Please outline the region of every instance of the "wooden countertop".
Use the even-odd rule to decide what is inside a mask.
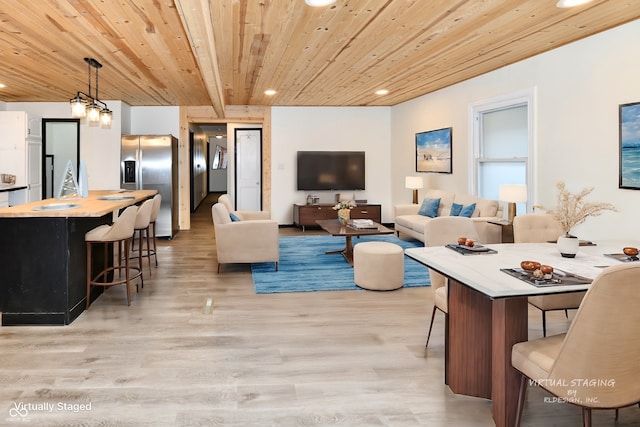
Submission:
[[[18,205],[7,208],[0,208],[0,218],[33,217],[99,217],[149,198],[157,194],[157,190],[138,190],[132,191],[110,190],[97,190],[89,192],[89,196],[85,198],[62,200],[58,200],[54,198],[50,199]],[[69,204],[78,205],[77,207],[67,208],[60,210],[45,209],[60,204]],[[101,200],[102,197],[113,198],[110,200]],[[125,197],[122,199],[116,199],[119,197]]]

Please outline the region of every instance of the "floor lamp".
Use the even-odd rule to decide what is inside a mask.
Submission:
[[[503,201],[508,202],[508,220],[511,224],[516,215],[516,203],[521,203],[527,201],[527,189],[526,185],[501,185],[499,189],[499,199]]]
[[[418,189],[423,188],[423,178],[420,176],[406,176],[405,181],[405,188],[412,189],[413,191],[413,204],[418,204]]]

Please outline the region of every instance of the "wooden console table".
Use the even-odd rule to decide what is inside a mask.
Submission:
[[[306,226],[318,227],[317,220],[337,219],[337,211],[333,209],[336,204],[316,204],[312,205],[294,204],[293,211],[294,225],[302,228],[304,232]],[[370,219],[377,223],[381,223],[381,205],[377,204],[361,204],[351,209],[350,215],[351,219]]]

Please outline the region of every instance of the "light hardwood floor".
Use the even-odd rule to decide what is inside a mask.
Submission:
[[[162,241],[159,250],[159,266],[127,308],[124,287],[111,288],[72,324],[65,327],[0,327],[0,425],[67,426],[416,426],[493,426],[490,401],[455,395],[443,384],[443,316],[438,315],[428,350],[423,347],[433,299],[429,288],[416,288],[387,292],[353,291],[255,295],[248,265],[224,265],[222,274],[216,274],[216,258],[209,197],[192,217],[192,230],[180,232],[173,241]],[[575,426],[581,423],[580,409],[567,404],[544,403],[545,392],[531,387],[522,425],[527,426]],[[633,407],[621,410],[617,423],[613,411],[599,411],[594,414],[594,426],[640,426],[640,409]],[[549,333],[563,332],[569,323],[560,312],[549,314]],[[530,336],[541,337],[540,312],[530,308]],[[214,302],[210,314],[204,308],[208,297]],[[294,228],[282,228],[282,234],[302,233]]]

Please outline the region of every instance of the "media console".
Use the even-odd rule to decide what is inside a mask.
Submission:
[[[293,209],[293,217],[294,225],[302,228],[304,232],[306,226],[318,227],[316,220],[336,219],[338,214],[333,208],[336,204],[315,204],[311,205],[299,204],[294,204]],[[375,222],[381,223],[381,205],[377,204],[361,204],[351,209],[350,216],[351,219],[370,219]]]

